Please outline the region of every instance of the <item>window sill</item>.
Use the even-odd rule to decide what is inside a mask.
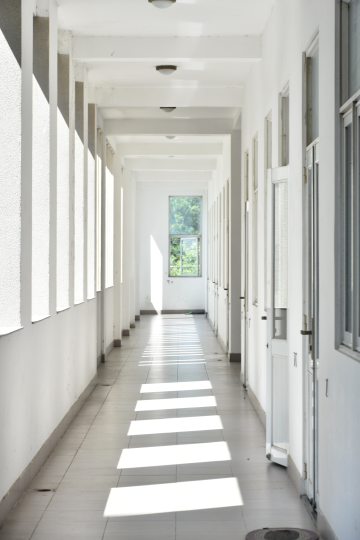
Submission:
[[[85,303],[84,299],[83,301],[78,302],[74,302],[74,305],[75,307],[81,305]]]
[[[94,296],[87,299],[89,301],[96,299],[96,296]]]
[[[70,306],[66,306],[68,307],[58,308],[56,312],[57,314],[61,313],[70,309]]]
[[[0,338],[9,334],[14,333],[24,328],[21,326],[17,326],[19,327],[0,327]]]
[[[360,363],[360,352],[352,350],[351,348],[346,346],[347,345],[340,344],[338,348],[337,349],[338,352],[347,356],[353,360],[354,360]]]
[[[47,319],[51,317],[51,315],[46,315],[48,316],[45,316],[39,319],[35,320],[32,321],[32,324],[35,324]]]

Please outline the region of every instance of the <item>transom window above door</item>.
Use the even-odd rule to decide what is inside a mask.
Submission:
[[[174,277],[201,277],[201,234],[202,198],[186,196],[185,197],[171,196],[169,202],[169,276]]]

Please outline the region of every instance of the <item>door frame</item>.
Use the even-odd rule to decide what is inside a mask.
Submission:
[[[267,217],[268,221],[267,226],[268,264],[267,275],[269,291],[270,306],[267,306],[267,364],[266,385],[267,389],[266,440],[266,454],[269,460],[286,467],[288,466],[289,446],[289,440],[283,442],[288,447],[284,449],[275,445],[273,439],[273,383],[273,358],[283,358],[286,363],[286,369],[285,378],[287,386],[284,390],[287,407],[289,403],[288,395],[289,379],[289,370],[288,332],[285,340],[280,340],[273,339],[274,315],[274,185],[281,183],[289,183],[289,165],[270,169],[267,177]],[[287,438],[289,439],[289,414],[287,414]],[[287,307],[287,327],[288,329],[289,311]]]

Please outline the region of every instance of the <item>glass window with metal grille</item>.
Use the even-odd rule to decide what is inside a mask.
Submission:
[[[202,213],[202,197],[180,196],[171,196],[169,202],[169,276],[174,277],[201,277],[201,237],[202,229],[201,225]]]

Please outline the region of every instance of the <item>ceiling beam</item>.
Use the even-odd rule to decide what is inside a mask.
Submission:
[[[260,61],[262,57],[262,38],[257,36],[187,37],[109,37],[75,36],[73,40],[73,55],[75,60],[86,62],[107,61],[112,62],[116,61],[128,62],[156,60],[160,62],[164,60],[179,62],[186,62],[191,60],[204,61],[218,61],[227,62],[240,61],[249,62]]]
[[[170,171],[138,171],[133,173],[137,181],[150,182],[154,182],[161,187],[163,182],[176,182],[182,184],[185,182],[191,182],[193,187],[195,182],[208,182],[213,180],[213,173],[205,171],[198,172]]]
[[[117,135],[162,135],[164,136],[169,134],[180,135],[231,135],[233,128],[233,119],[172,119],[160,120],[156,119],[131,119],[109,120],[104,120],[104,131],[106,136]]]
[[[223,152],[223,145],[220,143],[208,143],[210,144],[198,143],[194,144],[180,143],[176,141],[170,141],[162,143],[117,143],[117,154],[121,156],[131,157],[148,156],[159,157],[164,155],[185,156],[188,158],[197,158],[213,156],[222,156]]]
[[[125,167],[134,171],[187,171],[191,172],[196,171],[213,171],[217,170],[217,159],[191,159],[161,158],[157,159],[137,158],[127,158],[125,161]]]
[[[95,103],[100,107],[163,107],[167,106],[186,107],[242,107],[242,88],[236,87],[149,87],[137,87],[133,88],[129,87],[122,88],[98,87],[89,87],[89,102]]]

